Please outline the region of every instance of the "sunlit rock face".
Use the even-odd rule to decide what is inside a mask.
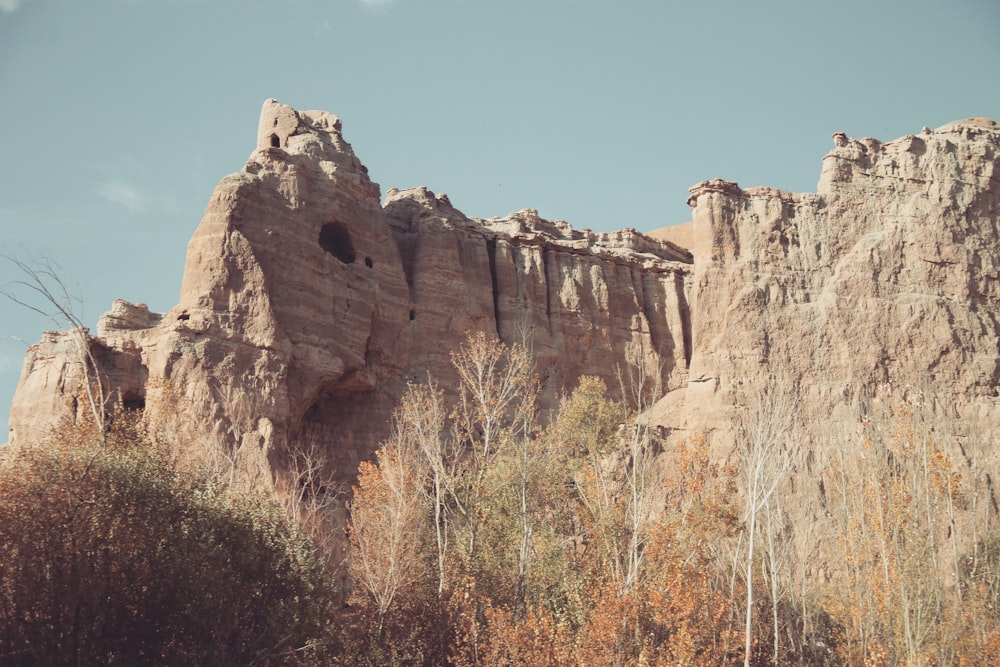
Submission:
[[[992,437],[1000,428],[1000,242],[1000,124],[971,118],[886,143],[834,134],[834,148],[824,159],[817,194],[794,194],[768,188],[743,189],[725,180],[704,181],[691,188],[693,277],[690,293],[692,344],[687,386],[668,394],[656,407],[656,420],[671,427],[675,439],[707,431],[713,458],[731,462],[744,425],[754,428],[754,405],[786,401],[794,415],[793,442],[801,447],[782,492],[798,565],[820,580],[835,576],[842,564],[829,560],[833,475],[846,443],[855,442],[874,387],[891,385],[895,401],[908,395],[917,407],[925,437],[958,441],[955,462],[968,485],[987,485],[990,497],[1000,468]],[[974,526],[959,526],[956,535],[975,535]]]
[[[143,306],[116,302],[88,343],[102,351],[110,393],[165,423],[182,415],[185,429],[211,446],[262,453],[277,471],[292,448],[316,446],[346,480],[389,431],[392,408],[409,382],[435,377],[447,391],[455,385],[450,356],[470,332],[479,331],[531,347],[541,385],[540,411],[548,415],[582,374],[602,376],[614,391],[617,371],[635,354],[672,390],[685,386],[691,341],[688,296],[692,255],[675,244],[653,240],[630,229],[608,234],[575,231],[567,223],[546,221],[531,209],[490,220],[470,218],[427,189],[390,190],[382,203],[379,190],[342,136],[340,119],[326,112],[296,110],[269,99],[262,110],[256,147],[241,172],[225,177],[216,188],[189,246],[179,304],[164,316],[151,314]],[[81,419],[80,407],[68,398],[79,392],[82,375],[73,350],[59,336],[49,336],[30,350],[12,412],[11,442],[45,431],[60,418]]]
[[[735,183],[719,180],[702,182],[691,188],[694,277],[691,290],[692,352],[688,388],[667,400],[676,415],[681,403],[695,401],[688,410],[690,428],[705,429],[728,421],[727,416],[746,402],[740,396],[770,376],[794,386],[804,421],[815,425],[814,435],[826,435],[823,424],[834,424],[865,389],[887,381],[947,397],[955,415],[980,425],[997,425],[1000,327],[998,321],[1000,246],[997,242],[1000,204],[1000,126],[986,119],[969,119],[886,143],[867,138],[859,141],[835,133],[835,148],[825,156],[817,194],[794,194],[769,188],[740,189]]]

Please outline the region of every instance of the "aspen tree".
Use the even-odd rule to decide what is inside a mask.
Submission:
[[[772,379],[752,397],[748,418],[744,423],[737,451],[740,459],[746,497],[744,515],[747,542],[744,572],[746,581],[746,609],[744,633],[744,666],[749,667],[751,658],[754,590],[753,576],[756,542],[761,514],[769,508],[775,493],[791,468],[796,446],[790,439],[795,403],[787,388],[781,387]]]

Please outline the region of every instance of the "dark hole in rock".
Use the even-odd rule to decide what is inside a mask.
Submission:
[[[369,257],[365,257],[365,261],[364,259],[365,264],[368,268],[372,268],[373,266],[373,260]]]
[[[413,310],[411,309],[409,313],[409,318],[412,322],[415,318],[415,310]]]
[[[320,231],[319,244],[324,250],[335,257],[343,263],[349,264],[354,262],[356,258],[354,247],[347,230],[340,223],[332,222],[324,225]]]
[[[281,147],[280,146],[280,141],[279,137],[275,134],[272,134],[270,140],[271,146],[277,148]]]
[[[143,410],[145,407],[145,399],[143,396],[131,395],[125,395],[122,400],[122,405],[125,410]]]
[[[188,312],[184,311],[180,315],[179,314],[177,319],[180,321],[186,321],[190,319],[190,315]]]

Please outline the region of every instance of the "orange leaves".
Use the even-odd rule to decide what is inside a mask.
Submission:
[[[551,613],[544,610],[529,610],[523,620],[517,621],[512,613],[501,608],[488,606],[485,611],[485,631],[479,650],[479,664],[492,666],[529,667],[544,667],[573,664],[569,633],[557,625]]]
[[[654,571],[650,573],[644,594],[651,609],[656,634],[660,639],[656,653],[665,664],[704,665],[722,664],[721,656],[726,653],[726,648],[735,644],[738,635],[729,628],[730,598],[714,586],[709,573],[711,569],[707,541],[713,533],[701,532],[700,539],[693,534],[682,535],[680,540],[673,526],[659,524],[650,543],[648,557]]]
[[[359,466],[359,476],[351,506],[351,523],[350,540],[353,573],[374,601],[379,613],[379,629],[383,618],[401,589],[418,581],[423,571],[420,549],[423,514],[421,505],[420,468],[412,451],[398,446],[398,443],[387,443],[378,453],[378,465],[364,462]]]
[[[422,600],[428,611],[412,618],[440,617],[441,653],[424,664],[448,662],[456,667],[487,665],[717,665],[729,660],[729,599],[720,586],[728,581],[712,548],[733,534],[734,512],[726,500],[732,493],[732,476],[709,463],[703,438],[679,446],[671,475],[665,481],[653,465],[651,432],[620,404],[607,398],[603,382],[587,377],[564,403],[556,422],[543,431],[535,424],[529,393],[534,390],[518,351],[479,335],[472,336],[453,359],[460,378],[459,396],[451,409],[443,408],[441,394],[432,386],[412,388],[398,411],[395,435],[377,454],[377,462],[361,464],[352,505],[352,571],[364,590],[358,615],[377,620],[386,639],[409,636],[401,609]],[[437,560],[437,593],[428,566]],[[449,419],[423,419],[429,413],[452,415]],[[431,629],[413,626],[409,632],[421,635]],[[442,585],[447,582],[465,582],[458,590]],[[430,639],[407,639],[430,647]]]
[[[1000,626],[998,626],[988,634],[978,657],[983,665],[989,664],[993,665],[1000,664]]]

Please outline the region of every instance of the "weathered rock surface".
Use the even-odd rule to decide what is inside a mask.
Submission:
[[[716,180],[691,188],[692,223],[663,236],[688,242],[690,250],[628,230],[598,235],[542,219],[532,209],[488,220],[469,217],[426,188],[380,192],[341,135],[340,120],[324,112],[300,112],[268,100],[262,112],[257,146],[243,170],[219,183],[189,247],[179,304],[164,316],[118,301],[89,342],[114,388],[128,404],[168,414],[179,390],[183,395],[185,420],[214,445],[261,452],[277,470],[289,448],[316,442],[346,480],[388,430],[390,414],[407,381],[435,375],[446,388],[453,383],[449,354],[469,331],[485,331],[509,342],[530,341],[542,387],[541,409],[549,410],[582,373],[604,376],[610,386],[629,349],[662,354],[665,395],[651,415],[674,439],[705,430],[718,459],[728,457],[751,393],[773,381],[794,389],[805,455],[796,467],[797,521],[810,521],[822,515],[822,491],[811,471],[824,465],[828,442],[852,421],[867,389],[888,381],[925,391],[958,436],[1000,428],[1000,245],[1000,125],[982,118],[962,121],[886,143],[836,134],[815,194],[796,194]],[[11,442],[43,432],[60,418],[83,413],[76,395],[82,376],[72,334],[48,334],[29,350],[11,417]]]
[[[257,145],[242,172],[226,177],[217,187],[189,246],[179,304],[163,317],[120,301],[102,319],[91,345],[107,351],[109,383],[129,404],[171,415],[179,390],[191,432],[203,434],[216,445],[260,451],[277,467],[290,446],[316,443],[347,478],[388,432],[390,413],[408,381],[434,375],[447,388],[453,381],[449,353],[460,345],[469,330],[489,332],[508,342],[531,342],[542,384],[541,409],[550,410],[582,373],[603,375],[613,387],[616,367],[624,365],[627,348],[659,352],[667,362],[660,370],[666,387],[684,386],[690,345],[687,295],[691,257],[687,250],[628,230],[605,235],[574,231],[567,223],[546,221],[530,210],[490,220],[471,219],[425,188],[389,191],[383,207],[379,190],[342,136],[340,120],[325,112],[300,112],[269,99],[262,111]],[[11,442],[43,431],[62,416],[79,416],[80,409],[69,400],[82,377],[73,355],[55,334],[31,348],[12,411]]]
[[[743,189],[724,180],[705,181],[691,187],[693,274],[691,292],[692,352],[687,387],[668,394],[656,408],[656,420],[673,427],[675,438],[697,431],[713,432],[711,444],[716,459],[731,457],[739,428],[762,387],[783,387],[778,400],[793,401],[800,454],[785,492],[795,492],[784,504],[793,523],[797,558],[807,577],[828,578],[841,564],[829,561],[823,534],[831,526],[823,475],[833,469],[842,444],[854,439],[865,401],[874,387],[888,383],[920,399],[933,414],[929,425],[943,436],[960,438],[968,466],[974,461],[996,502],[992,483],[1000,469],[991,438],[1000,428],[1000,285],[997,272],[1000,265],[1000,124],[972,118],[886,143],[834,134],[835,148],[825,157],[817,194],[794,194],[768,188]]]
[[[709,397],[714,410],[665,408],[667,413],[686,415],[692,429],[719,422],[719,412],[742,404],[739,387],[759,385],[767,375],[798,387],[805,422],[816,424],[816,434],[825,433],[821,425],[833,423],[830,412],[852,402],[862,390],[884,382],[906,383],[948,399],[956,416],[983,425],[996,425],[998,416],[1000,285],[997,281],[1000,248],[997,244],[1000,197],[1000,124],[973,118],[884,144],[869,138],[859,141],[835,133],[835,149],[825,156],[817,194],[793,194],[768,188],[741,189],[734,183],[716,180],[692,186],[694,277],[691,295],[693,347],[688,389],[667,400],[703,406]]]

